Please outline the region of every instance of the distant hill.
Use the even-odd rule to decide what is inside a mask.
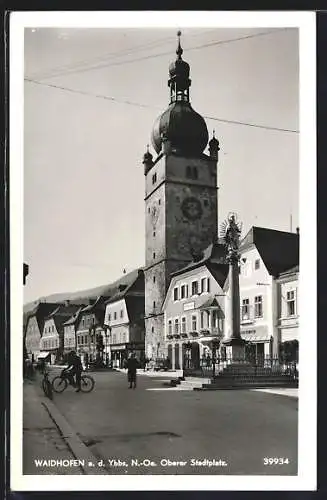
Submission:
[[[101,295],[108,296],[112,295],[120,284],[127,284],[137,277],[138,269],[136,269],[127,274],[124,275],[113,283],[96,287],[94,288],[80,291],[63,293],[58,293],[39,298],[39,299],[33,302],[28,303],[24,305],[23,310],[24,316],[36,307],[39,302],[56,303],[63,302],[69,300],[73,304],[80,304],[85,303],[87,304],[89,299],[93,299]]]

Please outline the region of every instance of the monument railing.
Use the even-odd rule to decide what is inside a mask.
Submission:
[[[200,359],[197,363],[193,362],[186,363],[184,366],[184,376],[198,376],[206,378],[211,378],[215,376],[220,376],[223,372],[231,374],[234,377],[244,377],[245,375],[254,376],[281,376],[283,375],[291,377],[298,381],[298,364],[296,360],[284,360],[279,357],[263,356],[242,357],[238,359],[234,357],[222,356],[215,358],[208,357]]]

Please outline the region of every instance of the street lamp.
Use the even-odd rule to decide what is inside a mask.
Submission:
[[[213,380],[215,377],[215,370],[217,350],[218,350],[220,346],[220,342],[219,339],[214,339],[211,341],[212,353],[213,371]]]
[[[103,328],[105,336],[105,344],[106,362],[106,363],[107,368],[109,364],[108,347],[108,338],[111,333],[111,327],[106,325],[103,325]]]
[[[189,370],[191,363],[191,356],[192,344],[189,340],[186,344],[185,342],[186,355],[187,363],[187,367]]]

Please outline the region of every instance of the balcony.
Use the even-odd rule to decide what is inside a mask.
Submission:
[[[189,335],[193,337],[198,337],[199,333],[196,331],[192,331],[188,333],[190,334]]]
[[[223,331],[217,327],[212,327],[208,329],[201,329],[200,332],[200,336],[203,337],[217,337],[222,338],[223,336]]]

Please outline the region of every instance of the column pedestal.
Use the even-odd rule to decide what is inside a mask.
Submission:
[[[239,362],[244,363],[245,361],[245,342],[240,338],[230,338],[223,341],[223,344],[226,348],[226,356],[228,361],[232,363],[236,363]]]

